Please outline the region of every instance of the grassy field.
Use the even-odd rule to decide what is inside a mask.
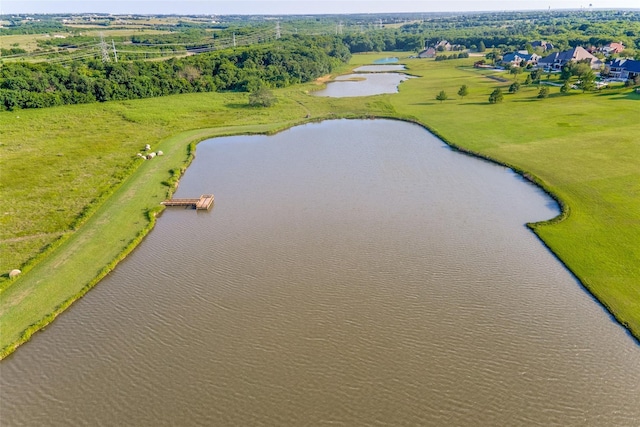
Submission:
[[[6,35],[0,36],[0,47],[7,49],[13,47],[17,47],[25,50],[28,52],[32,52],[38,48],[38,40],[49,38],[43,34],[25,34],[23,35]]]
[[[636,337],[640,337],[640,202],[640,124],[637,120],[640,98],[628,89],[608,89],[599,93],[560,95],[558,88],[552,88],[549,99],[537,99],[538,87],[525,87],[515,95],[506,94],[503,104],[488,105],[488,95],[496,86],[506,90],[512,81],[498,82],[491,73],[480,73],[468,66],[473,60],[434,61],[408,59],[409,52],[397,55],[408,65],[410,73],[424,77],[403,83],[399,94],[365,98],[337,99],[309,96],[316,85],[310,84],[277,91],[278,105],[269,109],[248,108],[246,94],[194,94],[152,99],[0,113],[0,155],[2,219],[0,273],[23,266],[24,274],[12,280],[5,275],[0,284],[0,346],[5,356],[101,279],[135,246],[152,225],[160,203],[167,196],[188,159],[192,144],[210,136],[240,133],[272,132],[307,121],[341,117],[397,117],[422,123],[449,142],[524,171],[565,203],[565,220],[531,227],[582,282]],[[165,156],[146,162],[135,157],[146,143],[165,152]],[[371,63],[390,54],[355,55],[351,66]],[[462,83],[468,85],[470,94],[462,100],[455,94]],[[451,99],[441,103],[434,99],[444,89]]]
[[[499,76],[508,78],[507,82],[501,83],[470,68],[454,69],[448,61],[438,62],[409,62],[412,73],[424,77],[405,82],[399,95],[389,100],[398,113],[414,117],[451,143],[524,171],[566,204],[564,220],[534,225],[533,229],[582,282],[636,337],[640,337],[640,193],[640,96],[625,88],[605,89],[597,93],[582,94],[579,90],[564,96],[557,87],[551,87],[549,99],[537,99],[538,86],[524,87],[516,94],[506,94],[513,78],[503,73]],[[506,97],[502,104],[491,105],[487,103],[488,95],[495,87],[502,87]],[[469,86],[470,95],[462,99],[455,94],[463,83]],[[435,94],[444,89],[451,99],[442,103],[435,100]],[[416,93],[424,94],[421,100],[416,99]]]
[[[66,32],[62,31],[58,33],[11,35],[6,35],[0,36],[0,47],[7,49],[13,47],[17,47],[25,50],[29,53],[33,52],[39,48],[38,42],[49,40],[55,34],[59,34],[70,38],[72,35]],[[115,29],[95,28],[92,27],[88,28],[80,28],[82,35],[95,37],[97,43],[101,33],[108,41],[110,37],[124,37],[134,35],[140,35],[169,34],[170,31],[157,30],[144,28],[121,28]],[[15,55],[11,55],[8,59],[12,60],[16,59]],[[16,58],[20,59],[21,55]],[[47,50],[47,48],[42,49]]]

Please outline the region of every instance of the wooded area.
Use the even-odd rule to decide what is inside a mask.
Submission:
[[[226,91],[253,92],[261,88],[279,88],[311,80],[328,73],[348,61],[352,53],[375,51],[419,51],[446,39],[456,52],[447,54],[439,47],[437,60],[467,57],[470,52],[487,52],[491,60],[501,53],[521,49],[542,53],[543,47],[531,44],[537,40],[546,40],[556,51],[577,46],[601,47],[612,42],[623,42],[626,51],[616,53],[614,57],[640,57],[640,13],[625,11],[544,11],[464,14],[393,14],[386,16],[358,15],[303,17],[290,16],[278,19],[275,24],[264,17],[226,17],[221,23],[196,17],[182,17],[174,23],[148,17],[91,17],[92,28],[107,29],[111,44],[79,25],[83,17],[73,17],[74,21],[55,15],[44,15],[22,20],[14,17],[1,17],[2,21],[11,23],[0,29],[0,36],[23,34],[40,34],[35,51],[30,51],[19,43],[6,44],[0,59],[0,108],[7,110],[154,97],[180,93]]]

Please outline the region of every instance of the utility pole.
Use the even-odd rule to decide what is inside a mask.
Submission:
[[[112,43],[114,58],[114,59],[117,64],[118,60],[117,53],[114,40],[112,38]]]
[[[110,59],[108,50],[108,46],[105,41],[103,33],[100,33],[100,48],[101,52],[102,60],[103,63],[110,62]]]

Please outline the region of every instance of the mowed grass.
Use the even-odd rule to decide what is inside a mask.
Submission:
[[[640,96],[625,88],[605,89],[599,92],[583,94],[578,90],[564,96],[557,87],[551,87],[549,99],[538,99],[538,86],[524,87],[516,94],[506,93],[514,78],[505,73],[492,72],[487,75],[469,68],[458,69],[455,63],[464,64],[470,60],[430,62],[416,60],[407,63],[411,73],[424,77],[404,82],[400,94],[390,100],[399,114],[411,116],[426,124],[449,142],[525,171],[566,204],[567,214],[563,220],[533,225],[533,229],[582,282],[637,338],[640,334]],[[502,104],[488,105],[488,96],[495,87],[501,87],[506,95]],[[462,99],[456,94],[462,84],[468,85],[471,94]],[[440,90],[445,90],[451,99],[441,103],[434,99]],[[492,79],[491,75],[508,79],[504,84]]]
[[[568,215],[562,222],[532,225],[536,233],[634,335],[640,336],[640,271],[638,245],[640,238],[640,177],[637,112],[640,107],[640,97],[622,89],[561,97],[553,87],[550,99],[537,100],[537,87],[524,88],[516,95],[506,95],[503,104],[488,105],[488,95],[496,86],[506,90],[512,79],[502,83],[468,67],[473,60],[436,61],[407,59],[408,53],[397,55],[407,63],[410,73],[424,77],[403,83],[399,94],[359,98],[325,98],[308,94],[319,86],[313,83],[276,91],[279,102],[273,109],[248,108],[246,94],[193,94],[152,99],[0,113],[0,152],[2,233],[0,239],[2,273],[24,264],[24,275],[0,284],[0,358],[7,355],[108,273],[151,228],[160,203],[172,190],[172,184],[189,159],[189,146],[207,137],[240,133],[272,132],[311,120],[345,117],[396,117],[423,123],[449,142],[525,171],[565,202]],[[146,143],[166,155],[146,162],[135,157]],[[353,66],[369,63],[392,54],[354,55]],[[470,94],[462,100],[455,94],[462,83],[468,85]],[[451,99],[440,104],[434,97],[444,89]]]

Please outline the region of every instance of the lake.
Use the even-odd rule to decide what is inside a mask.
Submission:
[[[459,153],[417,125],[387,120],[338,120],[300,126],[272,136],[242,136],[211,139],[198,145],[196,158],[181,181],[176,197],[194,197],[213,191],[217,200],[210,212],[167,208],[143,243],[93,290],[0,364],[0,411],[3,425],[152,425],[413,425],[489,426],[504,425],[580,426],[637,426],[640,419],[640,352],[638,346],[524,225],[556,216],[560,211],[552,199],[509,169]]]

